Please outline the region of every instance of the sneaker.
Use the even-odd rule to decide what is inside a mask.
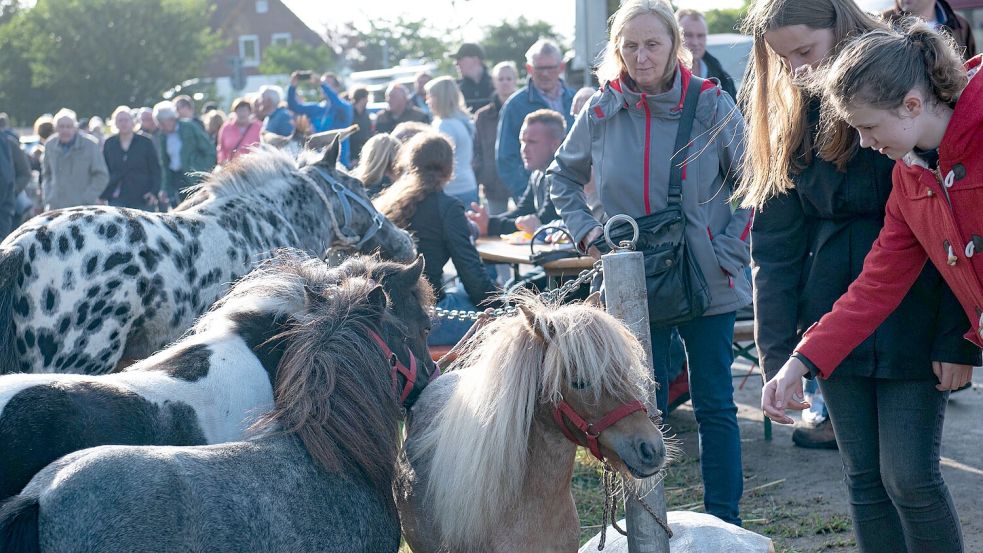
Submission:
[[[793,432],[792,438],[795,445],[799,447],[811,449],[838,449],[832,425],[828,418],[822,422],[816,425],[797,425]]]

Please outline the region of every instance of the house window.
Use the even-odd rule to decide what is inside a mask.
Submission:
[[[269,6],[267,0],[256,0],[255,5],[257,14],[264,14],[268,12]]]
[[[243,35],[239,37],[239,54],[243,62],[243,66],[248,67],[254,67],[259,65],[260,61],[260,49],[258,36],[254,35]]]
[[[292,43],[292,38],[290,33],[273,33],[271,36],[271,45],[278,46],[288,46]]]

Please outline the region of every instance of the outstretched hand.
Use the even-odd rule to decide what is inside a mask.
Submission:
[[[802,377],[809,373],[808,369],[798,358],[792,357],[785,364],[775,377],[768,381],[762,390],[761,405],[762,409],[767,416],[774,421],[781,424],[793,424],[794,420],[786,414],[786,409],[801,411],[810,407],[809,403],[804,401],[802,382]]]

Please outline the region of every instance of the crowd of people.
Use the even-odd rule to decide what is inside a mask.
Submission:
[[[188,96],[140,109],[119,106],[109,119],[113,134],[105,139],[66,109],[35,123],[42,144],[28,154],[0,121],[0,222],[1,237],[32,204],[25,191],[32,167],[40,173],[41,210],[99,203],[141,209],[167,209],[179,202],[183,188],[260,144],[264,132],[288,136],[303,125],[316,132],[358,124],[359,130],[342,145],[340,162],[362,181],[382,214],[413,234],[441,308],[469,311],[495,306],[501,283],[478,255],[473,238],[563,224],[579,250],[599,257],[603,221],[616,214],[632,215],[653,237],[663,237],[653,221],[676,213],[684,226],[676,238],[685,251],[670,259],[687,283],[685,304],[650,306],[652,354],[660,410],[667,411],[669,373],[677,347],[684,343],[699,435],[705,511],[739,526],[743,484],[740,434],[731,376],[733,331],[737,312],[753,303],[756,340],[766,378],[761,408],[777,422],[792,423],[785,409],[806,409],[803,376],[816,411],[810,423],[795,430],[799,446],[840,448],[858,545],[862,551],[963,551],[960,521],[939,468],[942,423],[949,394],[969,383],[983,344],[983,267],[973,253],[983,247],[979,167],[973,156],[979,125],[979,61],[970,27],[944,0],[906,0],[879,18],[863,12],[850,0],[755,0],[743,25],[753,41],[751,64],[741,88],[706,49],[707,21],[697,10],[674,10],[663,0],[627,0],[611,18],[609,40],[596,69],[600,90],[567,87],[563,51],[551,40],[539,39],[526,50],[525,86],[514,62],[487,66],[481,45],[467,42],[452,52],[458,78],[419,73],[411,89],[395,81],[385,89],[386,109],[371,115],[367,89],[345,90],[335,75],[296,71],[286,91],[271,85],[233,102],[228,116],[210,105],[199,114]],[[455,344],[469,329],[464,321],[438,321],[429,338],[430,345]],[[647,272],[651,300],[668,281],[655,270]],[[444,266],[453,262],[457,278],[445,283]]]

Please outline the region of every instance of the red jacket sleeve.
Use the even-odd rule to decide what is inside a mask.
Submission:
[[[898,188],[894,187],[886,205],[885,223],[865,260],[861,274],[849,287],[846,293],[834,304],[833,309],[808,329],[795,351],[807,358],[816,366],[823,377],[828,377],[849,353],[874,332],[897,307],[916,280],[927,259],[927,255],[901,214]]]

